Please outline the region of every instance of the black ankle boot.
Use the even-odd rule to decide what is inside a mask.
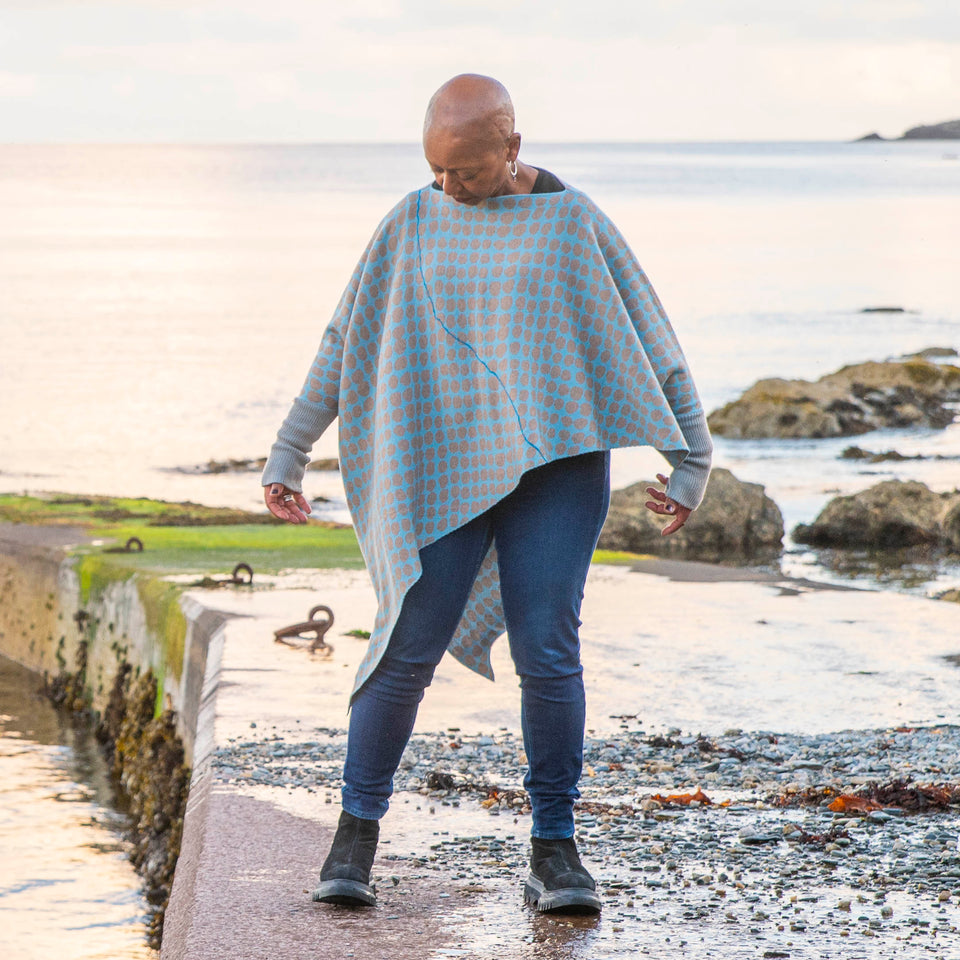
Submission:
[[[370,874],[374,859],[379,835],[379,821],[357,818],[342,810],[331,849],[322,867],[319,887],[311,894],[314,901],[354,906],[373,906],[376,902],[375,888],[370,883]]]
[[[594,880],[582,865],[573,837],[561,840],[545,840],[532,837],[532,851],[529,875],[525,887],[525,901],[541,912],[591,914],[600,913],[601,902],[596,892]]]

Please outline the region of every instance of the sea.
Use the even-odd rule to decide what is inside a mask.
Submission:
[[[204,463],[263,457],[302,381],[351,271],[378,222],[405,193],[430,181],[428,169],[416,144],[46,144],[0,144],[0,492],[46,491],[152,497],[258,509],[263,497],[256,472],[204,473]],[[616,221],[643,265],[678,332],[708,412],[766,376],[816,378],[846,364],[899,357],[931,347],[960,349],[960,142],[649,143],[524,143],[521,157],[587,192]],[[763,486],[783,512],[787,530],[812,519],[830,498],[890,478],[919,479],[940,492],[960,486],[959,422],[944,430],[900,430],[835,441],[716,441],[715,463]],[[0,840],[38,829],[39,809],[82,811],[81,818],[114,826],[103,790],[77,781],[77,745],[70,731],[21,717],[31,680],[15,672],[0,688],[3,737],[0,741]],[[73,854],[14,877],[0,876],[0,919],[16,909],[44,911],[44,898],[81,869],[117,858],[115,839],[82,840]],[[911,577],[859,571],[879,587],[929,594],[960,583],[958,568],[934,563]],[[75,952],[56,947],[58,957],[99,957],[104,934],[87,908],[65,920]],[[306,491],[318,499],[316,515],[348,521],[339,475],[312,471]],[[665,464],[651,451],[618,451],[613,460],[613,486],[649,479]],[[787,536],[784,571],[827,580],[847,577]],[[838,457],[849,444],[925,458],[867,465]],[[94,897],[124,913],[134,876]],[[25,960],[51,954],[22,936],[11,953],[0,934],[0,954]],[[320,439],[314,456],[336,456],[336,430]],[[110,946],[110,957],[141,957],[143,946]]]

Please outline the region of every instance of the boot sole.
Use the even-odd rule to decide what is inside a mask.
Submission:
[[[317,902],[331,903],[347,906],[374,906],[376,902],[376,894],[373,886],[360,882],[344,879],[333,879],[321,882],[312,893],[312,901]]]
[[[569,887],[556,890],[546,890],[543,883],[532,874],[527,879],[524,890],[524,901],[540,912],[591,915],[600,913],[602,905],[600,899],[594,890],[583,887]]]

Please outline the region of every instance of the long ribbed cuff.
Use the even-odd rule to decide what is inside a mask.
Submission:
[[[706,420],[702,411],[698,411],[696,415],[689,417],[682,416],[677,419],[690,452],[672,471],[666,490],[667,495],[676,502],[691,509],[696,509],[702,502],[710,474],[713,446]]]

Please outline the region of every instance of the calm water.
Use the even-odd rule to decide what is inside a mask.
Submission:
[[[154,496],[257,508],[261,497],[256,476],[188,476],[169,468],[265,454],[357,258],[380,218],[403,193],[428,181],[427,169],[416,146],[0,146],[0,490],[45,490]],[[920,142],[889,144],[524,145],[524,157],[589,192],[622,228],[658,289],[689,356],[708,410],[766,375],[816,377],[846,363],[889,357],[930,346],[960,346],[960,146]],[[7,957],[146,957],[136,879],[123,859],[91,746],[76,739],[6,671],[0,689],[3,737],[0,741],[0,870],[0,955]],[[863,488],[882,476],[917,477],[942,490],[960,483],[956,461],[911,462],[872,473],[835,457],[847,442],[789,442],[718,443],[717,463],[766,486],[792,524],[812,517],[833,491]],[[863,437],[861,446],[960,456],[960,424],[946,431]],[[614,458],[615,485],[648,477],[662,465],[656,456],[631,450]],[[313,474],[307,491],[335,498],[330,515],[344,517],[338,477]],[[902,305],[904,314],[860,314],[863,306]],[[318,457],[336,454],[333,431],[317,446]],[[812,558],[793,553],[786,563],[802,570]]]
[[[68,725],[38,693],[37,677],[0,656],[0,956],[8,960],[155,960],[156,954],[145,945],[145,905],[139,893],[139,882],[126,858],[122,817],[113,810],[107,772],[93,737]]]
[[[255,476],[190,477],[166,472],[168,468],[265,454],[361,249],[380,218],[402,193],[427,181],[424,163],[415,146],[4,146],[0,156],[0,488],[150,495],[253,507],[261,502]],[[768,375],[815,377],[843,364],[938,345],[960,346],[960,161],[950,143],[809,144],[526,145],[524,155],[588,191],[615,219],[639,255],[674,321],[709,410]],[[717,459],[743,477],[765,483],[792,523],[813,516],[831,489],[867,485],[857,467],[837,463],[832,445],[721,444]],[[906,451],[960,453],[960,428],[896,439]],[[896,468],[942,489],[956,485],[956,467],[931,462]],[[647,476],[660,461],[628,453],[616,458],[616,484]],[[343,494],[335,477],[313,477],[311,492],[340,499]],[[904,306],[910,313],[862,315],[859,309],[880,304]],[[335,430],[316,449],[321,457],[335,454]]]

